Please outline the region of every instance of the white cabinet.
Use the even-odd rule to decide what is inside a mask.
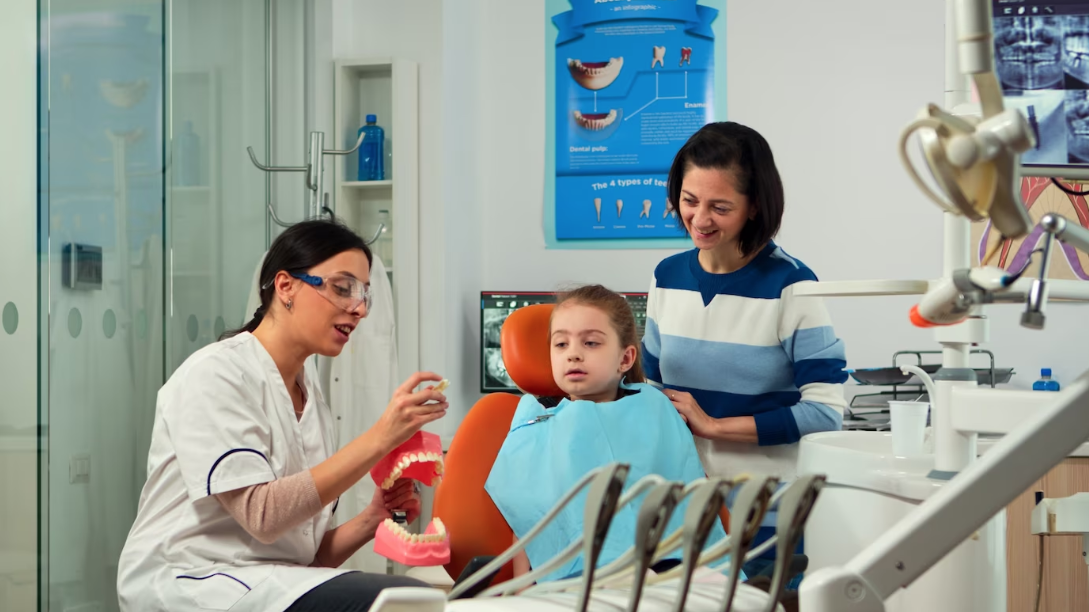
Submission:
[[[387,58],[336,60],[334,80],[334,133],[329,144],[340,149],[351,149],[368,114],[377,115],[377,124],[384,129],[386,142],[384,150],[385,181],[358,181],[358,153],[335,158],[333,199],[335,214],[368,240],[377,237],[371,248],[386,265],[393,288],[400,378],[406,377],[419,369],[419,277],[418,65],[414,62]]]

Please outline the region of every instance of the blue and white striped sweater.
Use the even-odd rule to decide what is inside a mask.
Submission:
[[[808,433],[840,429],[845,402],[842,385],[846,381],[844,345],[835,335],[821,298],[794,296],[797,283],[817,280],[810,269],[771,242],[746,267],[729,274],[705,273],[697,260],[698,250],[691,250],[665,259],[657,266],[648,299],[646,331],[643,341],[643,355],[647,376],[654,383],[690,393],[711,417],[754,416],[760,445],[792,444]]]

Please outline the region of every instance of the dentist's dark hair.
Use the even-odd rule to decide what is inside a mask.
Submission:
[[[734,122],[709,123],[693,134],[677,153],[668,174],[667,187],[668,200],[680,215],[682,210],[681,193],[684,176],[692,168],[728,171],[734,178],[738,192],[746,196],[751,210],[755,210],[755,217],[745,224],[739,236],[739,247],[742,255],[747,256],[759,250],[774,238],[780,227],[785,204],[784,188],[769,144],[756,130]],[[686,236],[692,230],[683,223],[683,215],[681,225]]]
[[[220,336],[220,340],[245,332],[254,332],[271,308],[275,289],[273,282],[278,272],[301,273],[341,253],[351,250],[361,250],[365,255],[370,267],[373,263],[372,253],[362,238],[340,222],[323,220],[312,220],[295,224],[288,228],[274,240],[262,263],[258,283],[260,305],[251,318],[243,327],[226,332]]]

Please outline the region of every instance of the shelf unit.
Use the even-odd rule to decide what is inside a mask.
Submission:
[[[330,144],[341,149],[350,149],[367,114],[377,114],[377,124],[385,130],[386,143],[385,181],[357,181],[358,153],[337,158],[333,164],[334,178],[333,202],[336,215],[369,241],[384,222],[385,228],[371,248],[386,266],[393,290],[397,340],[399,380],[418,370],[420,362],[419,321],[419,272],[418,65],[411,61],[389,58],[341,59],[335,62],[334,87],[334,130]]]

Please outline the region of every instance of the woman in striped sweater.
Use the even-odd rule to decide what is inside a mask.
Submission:
[[[756,130],[731,122],[704,125],[679,151],[670,170],[667,190],[696,248],[664,259],[656,268],[649,294],[643,356],[648,380],[662,388],[695,435],[704,466],[710,475],[729,477],[741,473],[774,474],[786,481],[794,477],[798,440],[808,433],[841,429],[844,400],[842,384],[846,381],[844,344],[835,335],[821,298],[796,296],[797,288],[817,279],[815,273],[774,243],[784,209],[784,190],[769,145]]]

